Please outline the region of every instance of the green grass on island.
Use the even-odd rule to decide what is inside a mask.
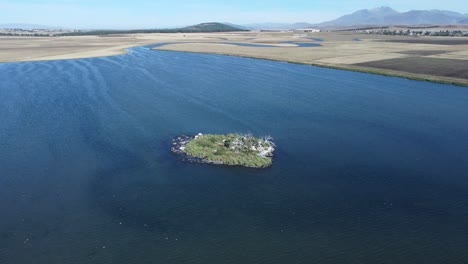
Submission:
[[[214,135],[210,134],[204,135],[199,134],[195,138],[185,145],[185,151],[188,155],[202,159],[211,163],[229,165],[235,166],[236,165],[255,168],[264,168],[272,165],[272,159],[271,157],[275,147],[271,137],[257,138],[251,135],[232,134],[224,135]]]

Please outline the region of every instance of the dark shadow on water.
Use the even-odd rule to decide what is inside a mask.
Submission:
[[[318,42],[322,42],[325,41],[321,38],[305,38],[311,40]]]
[[[289,47],[284,47],[276,45],[261,44],[245,43],[228,42],[224,42],[221,44],[226,44],[239,46],[248,47],[253,47],[272,48],[291,48]],[[292,44],[296,46],[297,47],[303,48],[308,47],[319,47],[322,45],[315,43],[300,42],[292,41],[287,41],[285,42],[281,42],[278,44]]]
[[[221,44],[233,45],[237,46],[246,47],[250,47],[271,48],[281,48],[282,46],[267,44],[246,43],[234,42],[219,42]],[[303,48],[308,47],[319,47],[322,45],[315,43],[301,42],[291,41],[287,41],[285,42],[281,42],[278,44],[292,44],[296,46],[297,47]],[[162,47],[167,45],[176,44],[195,44],[198,42],[168,42],[166,43],[161,43],[144,46],[144,48],[146,48],[150,49]],[[214,44],[219,43],[217,42],[200,42],[200,44],[208,43],[209,44]],[[285,47],[288,48],[290,47]]]

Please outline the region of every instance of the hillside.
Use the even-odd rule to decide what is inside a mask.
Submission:
[[[150,33],[200,33],[223,32],[248,31],[232,26],[221,23],[215,22],[211,22],[209,23],[203,23],[195,25],[185,27],[181,28],[167,29],[153,29],[131,30],[100,30],[84,31],[80,31],[69,33],[59,34],[59,36],[69,36],[92,35],[99,35],[122,34]]]
[[[389,7],[380,7],[380,8],[360,10],[348,15],[343,16],[337,19],[330,21],[321,23],[315,26],[324,27],[338,27],[362,25],[449,25],[466,24],[468,16],[456,12],[441,10],[414,10],[406,12],[399,12]]]
[[[208,23],[203,23],[191,26],[186,27],[179,29],[180,31],[187,32],[223,32],[240,31],[244,31],[243,29],[235,27],[236,26],[215,22],[212,22]]]

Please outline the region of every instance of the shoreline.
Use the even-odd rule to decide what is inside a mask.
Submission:
[[[425,75],[406,72],[359,66],[350,65],[328,64],[320,63],[302,62],[293,60],[269,58],[261,56],[243,55],[230,53],[216,52],[183,51],[160,48],[155,48],[150,50],[188,53],[205,54],[211,54],[236,57],[255,59],[289,63],[294,64],[312,66],[323,68],[340,70],[363,73],[391,77],[401,78],[411,80],[435,83],[458,86],[464,87],[468,87],[468,80],[432,75]],[[92,55],[86,54],[88,52],[78,52],[34,58],[25,60],[23,59],[16,60],[0,61],[0,64],[15,63],[40,62],[53,61],[88,59],[119,56],[129,54],[128,49],[135,48],[153,44],[141,44],[128,47],[123,47],[119,49],[112,49],[112,51],[103,52],[101,51],[92,51],[99,54]],[[76,54],[76,56],[69,56],[72,54]]]
[[[355,72],[392,77],[401,78],[411,80],[427,82],[457,86],[468,87],[468,80],[432,75],[427,75],[411,73],[407,72],[390,70],[352,65],[315,63],[295,61],[295,60],[278,59],[259,56],[246,55],[218,52],[208,52],[186,51],[175,50],[160,48],[155,48],[151,50],[154,50],[176,52],[203,54],[211,54],[227,56],[246,58],[288,63],[302,65],[313,66],[323,68],[332,69]]]
[[[70,56],[60,55],[56,55],[48,57],[42,58],[41,57],[28,60],[18,60],[4,61],[0,61],[0,64],[15,63],[19,63],[38,62],[59,61],[71,60],[88,59],[101,58],[118,56],[128,54],[127,48],[124,48],[119,51],[106,53],[105,53],[97,55],[89,55],[91,56],[85,55]]]
[[[125,55],[129,53],[128,49],[140,47],[148,45],[146,44],[141,45],[129,46],[123,46],[108,49],[104,50],[82,51],[66,53],[62,54],[50,55],[28,59],[4,60],[6,61],[0,60],[0,64],[15,63],[40,62],[55,61],[75,60],[84,59],[102,58],[118,56]]]

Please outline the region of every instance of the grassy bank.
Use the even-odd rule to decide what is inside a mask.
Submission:
[[[268,138],[262,139],[254,137],[250,135],[229,134],[227,135],[199,135],[185,145],[185,151],[188,155],[206,160],[211,163],[229,165],[236,165],[255,168],[262,168],[272,166],[272,160],[271,155],[274,150],[274,145]]]

